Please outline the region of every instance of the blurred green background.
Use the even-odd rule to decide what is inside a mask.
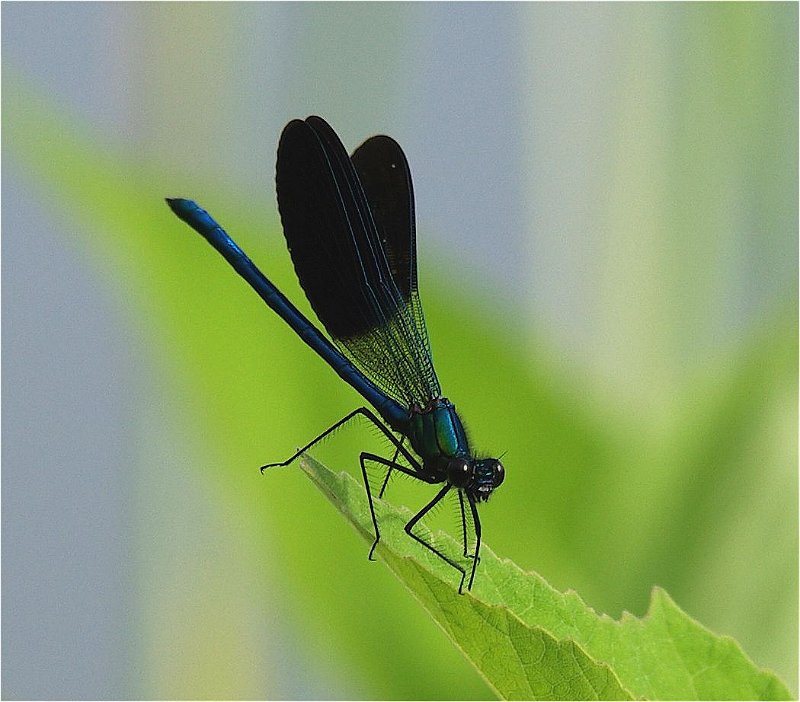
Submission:
[[[388,133],[404,145],[417,193],[421,290],[440,380],[467,422],[478,449],[506,455],[507,482],[482,512],[486,543],[610,616],[645,613],[651,586],[662,585],[685,610],[716,632],[733,635],[757,664],[774,669],[797,691],[797,220],[797,4],[739,4],[3,3],[2,8],[3,203],[2,692],[4,698],[488,698],[492,693],[382,565],[366,562],[367,547],[298,470],[257,473],[360,403],[162,202],[164,195],[193,197],[209,209],[303,309],[308,309],[291,272],[274,207],[274,153],[281,127],[291,118],[317,113],[329,120],[350,150],[373,133]],[[321,453],[331,466],[351,469],[370,432],[343,430]]]

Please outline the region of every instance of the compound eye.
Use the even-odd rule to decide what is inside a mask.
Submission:
[[[456,458],[451,460],[448,465],[448,482],[454,486],[462,488],[467,486],[471,476],[471,471],[469,463],[463,459]]]
[[[495,461],[493,468],[493,483],[494,487],[497,487],[504,481],[505,473],[503,465],[499,461]]]

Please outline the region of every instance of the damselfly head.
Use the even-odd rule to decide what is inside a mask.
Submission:
[[[476,501],[486,501],[494,490],[504,481],[504,468],[498,459],[479,459],[467,460],[463,458],[455,458],[450,460],[448,464],[447,475],[448,482],[454,486],[465,490],[470,497]]]

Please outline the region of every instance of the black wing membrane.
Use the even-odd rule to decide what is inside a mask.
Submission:
[[[398,145],[371,144],[357,160],[363,163],[366,185],[362,184],[354,165],[334,131],[322,118],[310,117],[306,121],[294,120],[286,126],[279,142],[276,174],[278,203],[286,239],[298,278],[317,316],[341,351],[386,394],[404,405],[422,404],[441,393],[430,356],[429,346],[416,287],[413,216],[413,197],[408,169]],[[399,180],[381,174],[393,164],[405,172],[406,185],[398,187]],[[388,205],[393,187],[402,197],[399,205]]]
[[[404,300],[410,305],[417,329],[428,354],[430,350],[429,342],[417,285],[415,213],[413,189],[409,166],[400,145],[389,136],[379,135],[370,138],[355,150],[351,158],[368,200],[375,224],[388,261],[392,276]]]
[[[407,163],[399,144],[388,136],[381,135],[370,138],[355,150],[351,159],[363,188],[395,282],[403,298],[407,300],[416,289],[416,266],[415,221],[413,190]]]

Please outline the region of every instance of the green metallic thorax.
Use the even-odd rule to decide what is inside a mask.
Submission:
[[[469,455],[469,447],[465,431],[453,404],[445,398],[433,400],[425,409],[413,408],[409,422],[408,435],[413,449],[423,460],[424,465],[429,469],[445,463],[448,459],[456,457],[465,457]]]

